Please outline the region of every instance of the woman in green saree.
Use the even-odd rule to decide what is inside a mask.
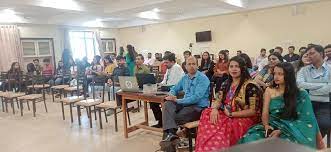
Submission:
[[[262,117],[262,124],[259,124],[249,129],[245,136],[238,142],[240,144],[247,143],[266,138],[272,138],[277,137],[285,140],[314,148],[321,149],[325,148],[313,110],[311,102],[308,93],[304,90],[298,88],[296,82],[295,74],[293,66],[289,63],[278,63],[274,69],[274,85],[271,87],[266,89],[264,99]]]
[[[125,57],[126,57],[126,63],[130,73],[130,76],[134,76],[134,75],[135,59],[137,55],[137,53],[132,45],[127,45],[127,50],[128,52]]]

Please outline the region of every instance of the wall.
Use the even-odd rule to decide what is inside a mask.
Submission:
[[[294,6],[288,6],[231,14],[175,22],[160,24],[149,25],[142,27],[135,27],[119,29],[120,45],[132,44],[139,50],[148,50],[153,53],[168,50],[176,51],[176,54],[182,56],[182,52],[189,49],[189,43],[194,43],[193,48],[193,52],[195,53],[207,50],[215,53],[222,49],[229,49],[231,55],[235,55],[236,50],[242,49],[251,56],[256,56],[261,48],[265,48],[269,49],[279,45],[286,48],[290,45],[294,45],[298,47],[305,46],[309,43],[319,43],[324,45],[331,42],[330,26],[331,24],[331,14],[329,11],[331,7],[331,1],[323,1],[321,2],[309,3],[297,5],[297,12],[294,11]],[[212,42],[195,44],[195,32],[211,29],[213,40]],[[286,49],[284,54],[288,51]]]

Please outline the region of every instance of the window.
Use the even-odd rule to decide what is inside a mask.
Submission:
[[[70,42],[72,54],[74,59],[82,59],[83,57],[87,57],[89,62],[91,62],[92,61],[94,56],[96,55],[100,55],[98,43],[96,38],[93,33],[94,32],[86,31],[71,31],[70,33],[69,31]]]
[[[21,41],[23,49],[23,56],[26,57],[47,57],[51,56],[52,48],[52,40],[50,39],[34,39],[22,38]]]
[[[102,51],[109,53],[115,53],[116,55],[116,43],[115,39],[101,39],[102,43],[101,50],[102,48]]]

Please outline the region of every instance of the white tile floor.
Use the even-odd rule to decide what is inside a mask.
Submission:
[[[90,129],[85,110],[82,113],[82,126],[78,126],[76,108],[73,112],[74,116],[74,123],[70,124],[69,111],[68,107],[66,107],[66,120],[62,120],[61,108],[60,103],[54,103],[48,98],[47,103],[49,112],[46,113],[42,103],[37,104],[37,115],[34,119],[32,112],[25,109],[23,118],[21,117],[17,108],[16,109],[17,113],[13,115],[10,105],[8,113],[0,112],[0,152],[79,152],[132,152],[153,152],[159,149],[158,143],[161,139],[161,135],[162,134],[143,130],[138,130],[129,134],[129,138],[125,139],[123,135],[123,129],[122,114],[118,114],[119,131],[115,133],[114,126],[114,121],[112,116],[108,117],[110,122],[105,123],[105,119],[103,125],[104,129],[99,129],[99,122],[93,120],[93,128]],[[140,113],[135,113],[131,114],[132,123],[135,123],[144,119],[142,110]],[[153,123],[153,116],[150,112],[150,119]]]

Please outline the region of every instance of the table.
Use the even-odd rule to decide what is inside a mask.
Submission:
[[[149,127],[148,117],[148,113],[147,104],[149,102],[160,103],[162,106],[162,112],[164,106],[163,106],[167,92],[165,92],[165,95],[157,95],[145,94],[137,92],[126,92],[121,91],[117,92],[117,94],[122,96],[122,106],[123,116],[124,136],[126,138],[128,138],[128,133],[132,132],[139,129],[144,129],[158,132],[162,132],[164,131],[160,128]],[[145,121],[135,125],[128,127],[127,120],[127,100],[140,100],[144,101],[144,111]]]

